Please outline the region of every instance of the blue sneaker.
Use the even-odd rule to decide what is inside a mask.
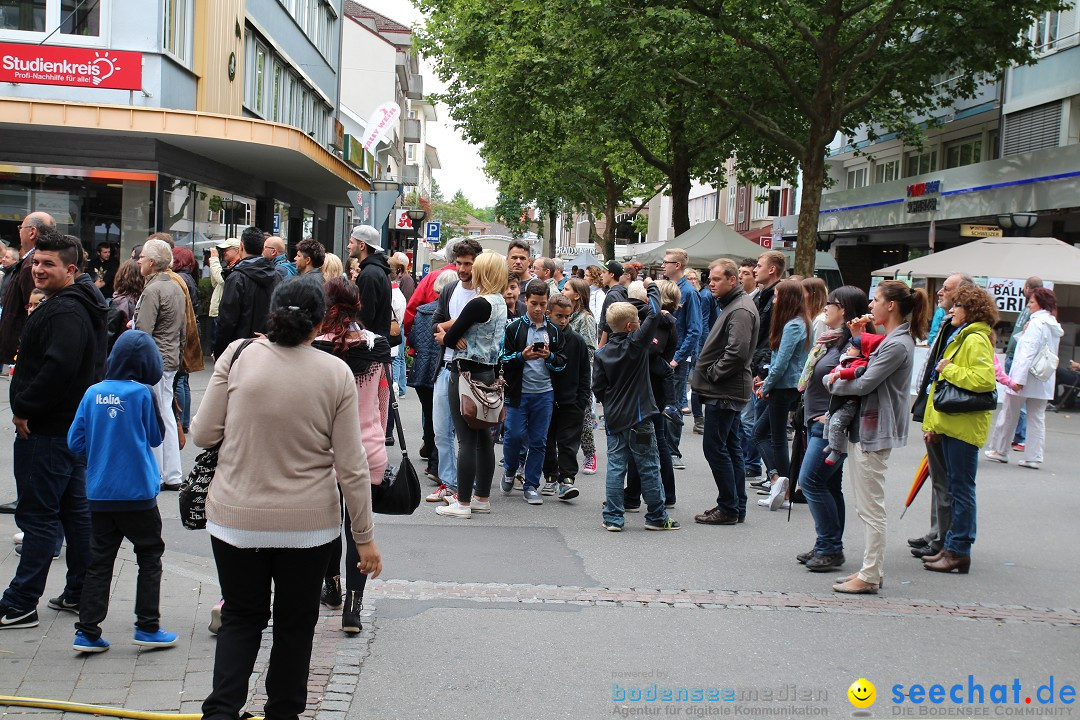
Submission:
[[[73,644],[73,649],[80,652],[89,653],[102,653],[109,649],[110,643],[100,636],[95,640],[91,640],[81,631],[76,631],[75,638]]]
[[[525,502],[531,505],[542,505],[543,501],[537,489],[530,487],[526,487],[523,491],[523,495]]]
[[[154,632],[149,632],[136,628],[133,642],[137,645],[147,647],[162,648],[175,646],[179,638],[176,634],[160,629]]]

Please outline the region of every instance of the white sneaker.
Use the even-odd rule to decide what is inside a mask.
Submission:
[[[432,493],[428,495],[425,499],[428,502],[449,502],[448,498],[452,497],[455,494],[444,484],[440,484],[440,486]]]
[[[473,513],[484,514],[491,514],[491,507],[490,500],[481,502],[475,499],[473,499],[470,506]]]
[[[787,477],[780,476],[773,481],[770,488],[770,493],[768,497],[770,510],[776,511],[785,500],[785,492],[789,481]]]
[[[1034,469],[1036,470],[1040,469],[1040,465],[1037,461],[1029,460],[1021,460],[1018,464],[1018,466],[1030,469]]]
[[[988,450],[984,452],[985,457],[989,459],[1000,463],[1007,464],[1008,460],[1007,456],[996,452],[992,450]]]
[[[445,516],[466,519],[471,518],[472,510],[470,506],[462,506],[459,502],[455,501],[448,505],[442,506],[436,508],[436,513]]]
[[[20,531],[13,534],[12,539],[13,543],[17,545],[22,544],[24,537],[24,532]]]

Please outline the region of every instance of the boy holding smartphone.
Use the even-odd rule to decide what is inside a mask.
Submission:
[[[518,469],[522,447],[527,446],[523,498],[528,504],[539,505],[543,503],[539,490],[554,399],[551,374],[561,372],[566,364],[563,337],[558,328],[546,318],[549,288],[543,281],[531,280],[523,291],[527,313],[507,323],[501,360],[505,384],[506,417],[503,450],[504,475],[500,486],[505,495],[513,491],[514,477]]]

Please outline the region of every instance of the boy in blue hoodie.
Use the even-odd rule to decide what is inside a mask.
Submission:
[[[150,388],[163,377],[162,357],[150,334],[131,329],[120,334],[109,356],[104,381],[87,388],[67,437],[72,453],[87,457],[86,485],[91,517],[91,556],[79,605],[70,609],[79,613],[73,649],[89,653],[104,652],[111,645],[101,635],[100,625],[107,613],[114,562],[123,538],[132,541],[139,566],[135,604],[136,618],[134,644],[149,647],[171,647],[177,643],[177,635],[159,628],[159,602],[164,544],[161,535],[161,520],[157,505],[159,471],[152,449],[163,442],[164,423]]]

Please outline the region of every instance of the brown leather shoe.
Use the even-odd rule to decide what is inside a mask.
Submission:
[[[713,508],[694,516],[694,521],[700,524],[715,525],[735,525],[739,521],[736,515],[723,512],[716,508]]]
[[[937,562],[943,555],[945,551],[942,549],[936,553],[931,555],[926,555],[921,558],[924,563]]]
[[[877,594],[880,585],[863,581],[856,576],[843,583],[835,584],[832,589],[836,592],[847,594]]]
[[[955,570],[960,574],[968,574],[970,566],[970,556],[961,556],[945,549],[937,560],[924,562],[924,568],[931,571],[949,573]]]

